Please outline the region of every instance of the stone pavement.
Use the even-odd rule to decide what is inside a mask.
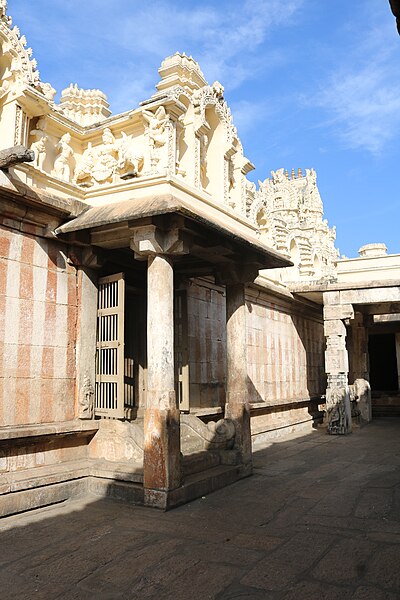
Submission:
[[[256,450],[254,476],[168,513],[95,498],[78,499],[61,505],[3,519],[0,523],[0,599],[81,600],[170,599],[327,600],[394,600],[400,598],[400,419],[381,419],[347,437],[330,437],[319,432],[291,438]]]

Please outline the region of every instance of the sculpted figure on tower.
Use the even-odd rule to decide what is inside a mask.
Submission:
[[[57,177],[64,180],[69,182],[71,178],[71,169],[74,151],[70,145],[71,137],[70,133],[65,133],[62,137],[56,146],[56,150],[58,150],[59,154],[55,161],[54,166],[54,172]]]

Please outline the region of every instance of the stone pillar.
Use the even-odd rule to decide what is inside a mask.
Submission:
[[[348,378],[348,357],[346,345],[346,328],[343,320],[354,317],[354,313],[351,305],[341,305],[339,292],[324,292],[324,331],[326,339],[325,366],[327,377],[326,406],[325,422],[328,434],[346,434],[352,432],[351,411]]]
[[[396,353],[397,363],[398,381],[398,388],[400,392],[400,333],[396,333],[395,337],[396,343]]]
[[[246,322],[245,284],[241,283],[226,285],[227,349],[226,399],[225,417],[234,421],[236,430],[235,441],[235,448],[239,454],[243,465],[251,474],[252,466],[251,435],[250,426],[250,410],[248,398],[248,388]]]
[[[72,249],[68,258],[68,263],[76,268],[77,272],[78,308],[77,325],[76,360],[76,416],[81,419],[94,419],[95,378],[96,380],[95,367],[97,326],[98,278],[98,270],[102,266],[98,256],[92,253],[90,249],[79,251]]]
[[[351,349],[351,377],[350,382],[352,382],[351,389],[354,402],[362,421],[366,422],[370,422],[372,418],[371,396],[371,392],[369,380],[368,357],[368,334],[363,313],[356,312],[354,318],[350,323],[351,327],[352,340]]]
[[[147,366],[148,371],[147,388],[148,386],[144,422],[144,488],[145,504],[162,508],[167,508],[168,491],[175,489],[181,485],[180,430],[180,414],[176,404],[174,380],[174,338],[173,315],[173,268],[169,258],[162,255],[149,255],[148,260],[148,295],[147,340],[148,355]]]

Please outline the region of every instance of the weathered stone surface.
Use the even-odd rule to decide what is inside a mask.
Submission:
[[[236,431],[234,445],[241,455],[241,459],[244,464],[251,464],[251,446],[250,409],[248,399],[247,384],[248,380],[247,363],[245,285],[240,283],[235,285],[228,285],[226,290],[227,332],[227,375],[226,386],[227,394],[226,399],[225,416],[233,421]]]
[[[30,150],[23,146],[14,146],[14,147],[2,150],[0,150],[0,169],[5,169],[17,164],[25,162],[32,162],[35,157],[34,151]]]
[[[323,302],[324,306],[332,305],[336,305],[340,304],[340,295],[339,291],[333,291],[329,292],[324,292],[323,295]]]
[[[343,303],[339,305],[335,305],[329,306],[331,305],[324,306],[324,319],[327,320],[354,319],[354,310],[352,304],[348,303]]]
[[[164,491],[175,489],[181,484],[180,443],[179,425],[180,415],[178,410],[160,410],[156,408],[146,409],[144,425],[145,432],[144,447],[144,483],[145,487],[153,490]]]
[[[342,305],[349,303],[365,304],[385,302],[400,302],[400,286],[394,286],[392,287],[372,288],[352,290],[345,290],[340,292],[340,300]]]
[[[232,494],[223,489],[169,513],[162,513],[144,508],[90,497],[3,519],[0,523],[0,583],[3,595],[15,599],[25,597],[78,599],[95,597],[100,599],[179,598],[186,600],[194,592],[198,597],[225,600],[231,598],[305,600],[312,598],[328,600],[393,600],[400,595],[400,583],[398,575],[400,527],[396,510],[385,513],[365,512],[362,518],[356,516],[360,498],[367,497],[372,506],[375,500],[367,495],[371,491],[392,489],[378,486],[377,473],[385,467],[388,444],[395,455],[400,452],[399,422],[390,420],[360,429],[356,435],[339,439],[316,432],[310,435],[285,438],[282,442],[258,449],[255,464],[256,476],[237,483]],[[396,468],[397,480],[393,487],[400,486],[399,474]],[[323,496],[310,490],[320,487]]]
[[[346,328],[342,320],[338,319],[333,320],[324,320],[324,334],[326,337],[334,335],[342,336],[346,336]]]

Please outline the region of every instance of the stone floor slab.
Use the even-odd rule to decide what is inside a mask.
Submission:
[[[0,520],[0,598],[51,600],[127,600],[158,599],[189,600],[193,598],[223,600],[393,600],[400,597],[400,419],[380,419],[346,437],[331,437],[319,432],[256,446],[254,476],[167,513],[92,497],[84,498]]]

